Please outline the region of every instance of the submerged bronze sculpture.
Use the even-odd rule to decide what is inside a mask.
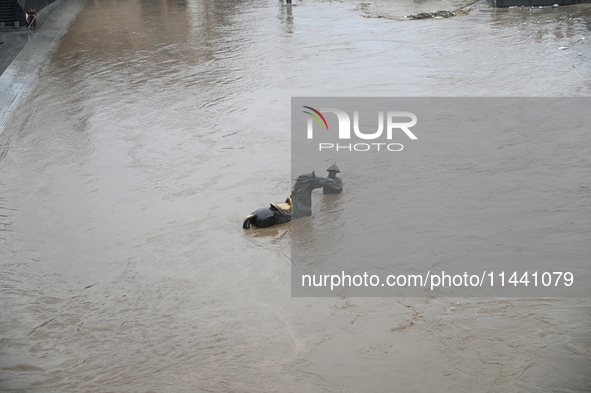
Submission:
[[[337,194],[342,192],[343,188],[343,184],[340,178],[335,175],[340,172],[338,167],[335,162],[335,164],[331,165],[327,170],[329,174],[327,177],[334,180],[334,184],[325,186],[323,188],[323,194]]]
[[[311,194],[313,189],[326,187],[335,186],[335,180],[330,178],[319,177],[313,172],[310,174],[305,174],[301,175],[297,178],[291,194],[284,203],[277,204],[271,203],[269,208],[261,208],[248,215],[243,222],[243,228],[247,229],[254,225],[259,228],[263,228],[287,222],[293,219],[311,215]],[[342,191],[342,182],[340,185]]]

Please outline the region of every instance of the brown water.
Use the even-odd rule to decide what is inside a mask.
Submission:
[[[290,96],[423,96],[589,96],[591,92],[591,7],[587,5],[560,8],[492,10],[480,4],[466,16],[443,20],[403,21],[405,14],[458,6],[452,3],[306,2],[290,9],[274,1],[90,1],[68,30],[34,92],[14,115],[0,141],[7,145],[0,153],[0,390],[4,392],[139,391],[143,392],[428,391],[591,391],[591,302],[587,299],[303,299],[290,297],[290,226],[244,232],[240,224],[244,215],[270,201],[282,201],[289,191],[290,157],[289,122]]]

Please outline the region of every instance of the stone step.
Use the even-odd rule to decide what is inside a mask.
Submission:
[[[6,26],[13,26],[15,19],[15,0],[0,0],[0,22],[4,22]]]

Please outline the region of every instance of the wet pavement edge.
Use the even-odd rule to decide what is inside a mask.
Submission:
[[[43,10],[42,21],[29,40],[15,57],[0,77],[0,135],[2,135],[11,116],[18,107],[20,103],[34,88],[48,59],[57,47],[60,39],[66,31],[70,23],[83,7],[87,0],[62,0],[49,5],[47,10]],[[8,34],[20,34],[15,31]]]

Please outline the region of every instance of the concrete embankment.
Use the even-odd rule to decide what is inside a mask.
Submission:
[[[3,134],[11,116],[19,105],[34,88],[48,59],[57,47],[60,39],[66,31],[70,23],[83,7],[86,0],[60,0],[45,8],[39,16],[40,20],[38,28],[27,35],[29,37],[20,37],[29,41],[24,45],[7,40],[3,49],[15,58],[0,76],[0,135]],[[10,32],[9,34],[22,34],[19,32]],[[21,46],[22,50],[18,51]]]

